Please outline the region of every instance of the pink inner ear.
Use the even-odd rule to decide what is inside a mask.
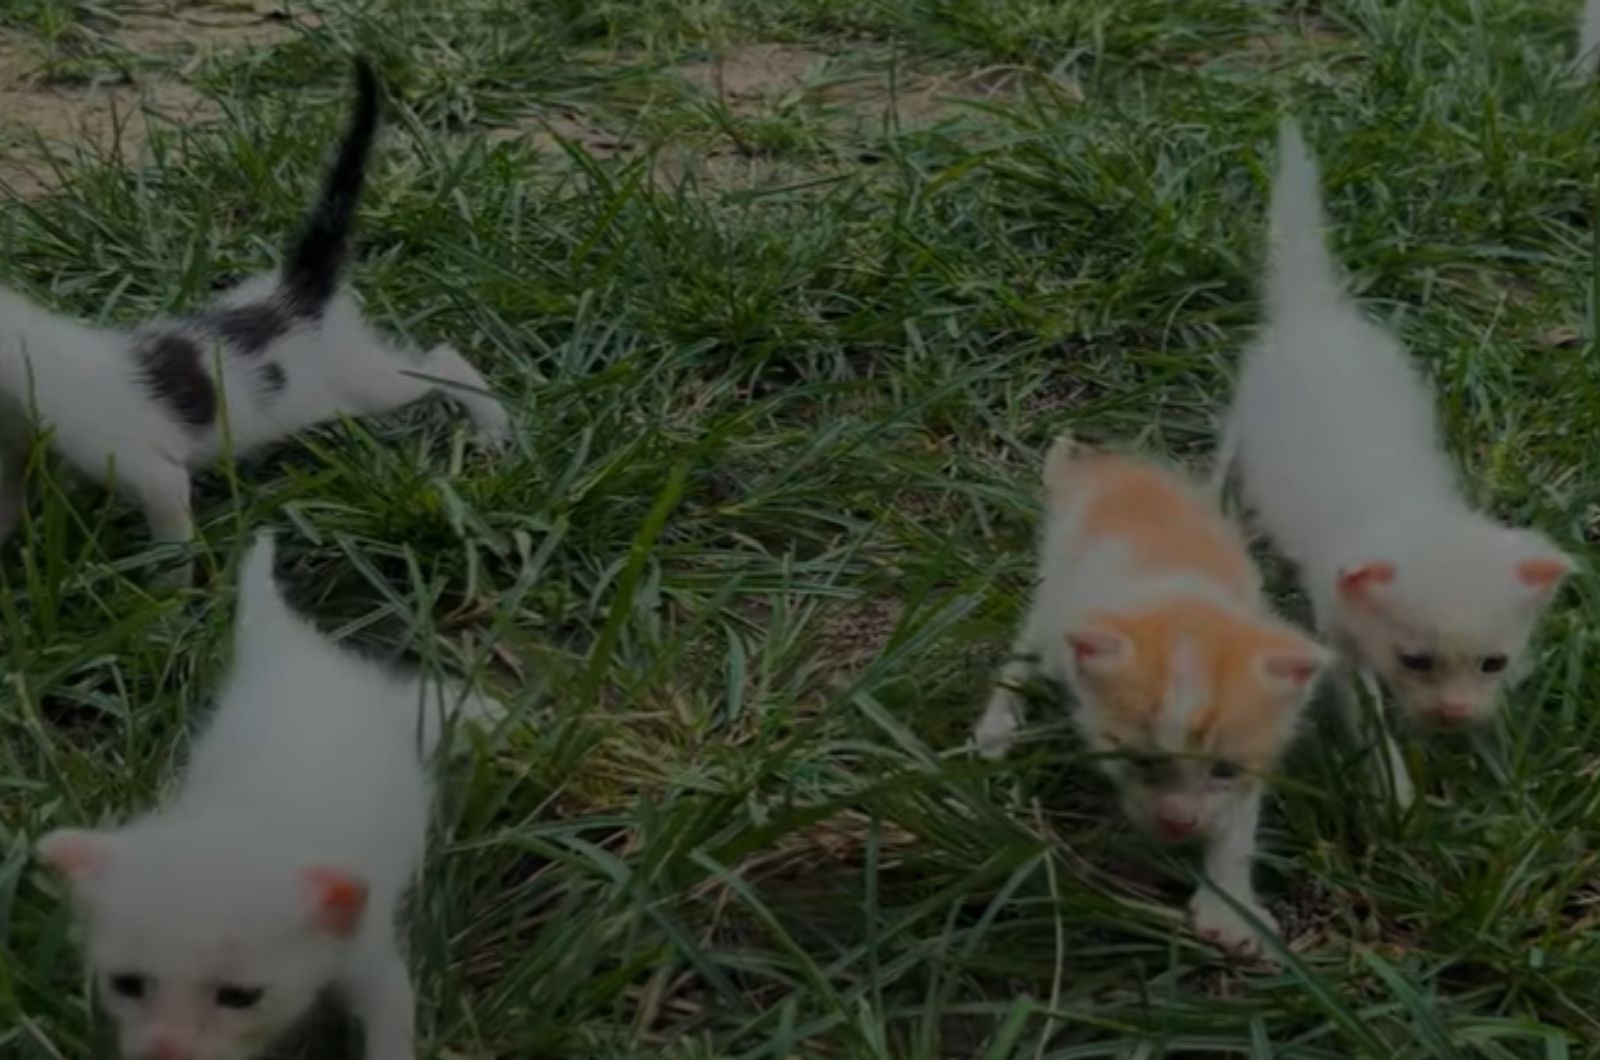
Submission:
[[[1115,634],[1097,630],[1068,633],[1067,639],[1078,661],[1103,661],[1114,657],[1122,651],[1122,639]]]
[[[366,884],[356,877],[344,871],[319,867],[306,870],[304,878],[311,892],[314,925],[335,937],[348,938],[358,929],[367,903],[368,891]]]
[[[1392,563],[1385,561],[1375,561],[1358,567],[1340,571],[1338,578],[1338,585],[1341,595],[1356,598],[1362,597],[1371,587],[1393,583],[1396,575],[1396,569]]]
[[[1321,669],[1321,660],[1303,655],[1277,655],[1267,657],[1264,666],[1265,671],[1272,677],[1299,685],[1303,685],[1311,681]]]
[[[108,858],[106,838],[94,832],[75,830],[61,830],[49,834],[38,842],[37,851],[42,860],[75,882],[97,875],[104,871]]]
[[[1519,580],[1526,586],[1541,592],[1547,592],[1567,576],[1570,571],[1570,563],[1563,557],[1539,557],[1520,561],[1516,566],[1516,573]]]

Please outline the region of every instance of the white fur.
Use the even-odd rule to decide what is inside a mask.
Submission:
[[[1158,724],[1158,739],[1164,749],[1174,752],[1184,751],[1190,725],[1196,711],[1209,701],[1213,691],[1198,654],[1198,650],[1189,638],[1180,637],[1171,654],[1171,674]]]
[[[439,741],[442,720],[460,694],[354,657],[328,641],[287,608],[274,582],[271,541],[253,549],[242,575],[233,667],[212,721],[196,743],[186,777],[167,805],[113,832],[56,832],[39,843],[42,856],[67,872],[86,920],[88,959],[129,1060],[240,1060],[253,1054],[302,1015],[322,988],[339,987],[365,1025],[368,1060],[414,1057],[412,991],[397,936],[396,912],[422,860],[431,792],[424,761]],[[354,933],[336,934],[318,927],[305,873],[317,869],[333,869],[365,884],[367,902]],[[214,1003],[218,982],[263,989],[260,1003],[244,1013]],[[108,984],[122,973],[149,977],[145,998],[121,998]],[[467,712],[488,717],[494,709],[473,696]]]
[[[184,321],[157,322],[136,332],[91,328],[48,311],[0,287],[0,542],[13,530],[21,511],[21,464],[32,428],[49,432],[55,449],[83,474],[111,484],[144,511],[156,540],[182,542],[191,539],[190,471],[210,463],[229,446],[241,456],[320,423],[390,411],[440,389],[465,406],[486,443],[498,447],[510,438],[507,417],[479,373],[450,346],[437,347],[420,360],[406,358],[365,324],[352,297],[337,294],[317,321],[301,321],[264,351],[246,356],[207,338],[206,371],[214,376],[220,366],[222,414],[211,428],[189,429],[139,383],[132,351],[141,336],[160,330],[198,338],[199,333]],[[280,282],[272,275],[245,284],[222,300],[220,307],[247,305],[269,299]],[[288,385],[267,402],[257,371],[266,361],[280,365]]]
[[[1578,47],[1576,59],[1576,66],[1580,73],[1586,76],[1593,76],[1600,61],[1600,0],[1585,0],[1580,17]]]
[[[1519,561],[1546,558],[1564,562],[1555,547],[1535,532],[1503,528],[1471,509],[1458,491],[1454,469],[1440,447],[1431,395],[1395,337],[1372,321],[1348,298],[1321,232],[1324,222],[1316,167],[1294,124],[1284,124],[1270,217],[1273,257],[1264,285],[1268,320],[1244,359],[1223,453],[1236,461],[1245,497],[1263,528],[1301,568],[1321,625],[1362,665],[1376,670],[1412,714],[1433,716],[1444,702],[1466,704],[1475,717],[1491,711],[1500,676],[1480,673],[1481,660],[1496,653],[1517,659],[1549,594],[1526,587],[1515,574]],[[1360,603],[1338,591],[1340,573],[1378,562],[1393,564],[1397,577]],[[1413,681],[1396,660],[1401,652],[1437,654],[1442,666],[1434,679]]]
[[[1204,867],[1208,883],[1202,885],[1190,900],[1190,919],[1196,934],[1230,952],[1255,957],[1264,956],[1263,938],[1278,934],[1277,922],[1254,895],[1250,872],[1260,811],[1260,792],[1258,786],[1247,796],[1236,801],[1219,821],[1205,856]]]
[[[244,454],[280,440],[300,430],[339,418],[381,414],[439,391],[463,405],[486,443],[498,447],[509,440],[509,423],[503,407],[490,395],[484,378],[450,346],[437,346],[419,359],[408,358],[366,325],[353,298],[345,291],[335,296],[316,325],[298,327],[285,338],[282,348],[249,358],[222,357],[229,444]],[[253,361],[276,353],[284,359],[288,380],[286,390],[269,406],[254,400]],[[280,282],[274,275],[247,282],[221,301],[223,305],[247,305],[269,297]],[[204,463],[221,454],[225,440],[221,431],[213,431],[199,443],[196,459]]]

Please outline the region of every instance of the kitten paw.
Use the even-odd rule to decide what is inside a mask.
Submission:
[[[491,730],[511,714],[509,707],[499,699],[483,693],[473,692],[467,696],[458,709],[460,719]]]
[[[1403,813],[1410,809],[1416,798],[1415,787],[1406,760],[1397,743],[1386,734],[1384,738],[1388,769],[1383,781],[1397,808]]]
[[[997,694],[990,702],[974,731],[974,740],[979,756],[990,761],[998,761],[1006,756],[1014,744],[1019,724],[1018,716],[1008,697]]]
[[[1402,812],[1408,811],[1415,801],[1415,793],[1413,784],[1408,774],[1402,769],[1393,776],[1393,795],[1396,806]]]
[[[1195,894],[1190,903],[1190,916],[1193,929],[1196,935],[1234,957],[1253,960],[1269,960],[1260,931],[1265,930],[1277,935],[1279,927],[1271,914],[1251,900],[1243,903],[1261,925],[1260,930],[1237,911],[1222,896],[1211,890],[1204,890]]]
[[[512,433],[509,418],[496,407],[495,414],[484,413],[478,417],[473,439],[475,446],[488,453],[497,455],[510,450],[512,442]]]

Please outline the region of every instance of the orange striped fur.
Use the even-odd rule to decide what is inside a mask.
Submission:
[[[1082,516],[1082,533],[1088,537],[1116,537],[1126,542],[1141,565],[1151,574],[1166,570],[1205,574],[1247,597],[1256,593],[1257,577],[1236,531],[1216,512],[1198,501],[1169,471],[1122,456],[1097,453],[1074,457],[1068,452],[1053,453],[1046,469],[1046,489],[1053,502],[1063,503],[1087,494],[1090,498]]]
[[[1305,639],[1279,629],[1241,619],[1216,606],[1179,597],[1142,613],[1127,615],[1095,614],[1092,625],[1125,635],[1133,646],[1133,663],[1124,671],[1105,677],[1083,676],[1096,690],[1100,738],[1112,746],[1128,750],[1197,754],[1233,761],[1253,771],[1268,768],[1290,736],[1296,713],[1298,694],[1261,680],[1257,660],[1270,655],[1289,657],[1305,650]],[[1164,695],[1177,678],[1173,663],[1174,648],[1181,637],[1193,643],[1196,682],[1209,693],[1192,711],[1181,728],[1183,743],[1172,747],[1159,731]]]
[[[1132,457],[1079,452],[1064,438],[1050,450],[1044,475],[1049,504],[1039,555],[1039,582],[1021,629],[973,734],[976,749],[991,760],[1007,754],[1023,725],[1020,686],[1034,668],[1067,683],[1076,694],[1075,722],[1093,749],[1114,752],[1102,760],[1130,820],[1172,840],[1204,839],[1207,886],[1191,896],[1190,913],[1196,933],[1233,952],[1260,952],[1260,933],[1272,930],[1271,915],[1256,901],[1250,875],[1262,790],[1257,778],[1287,745],[1316,675],[1330,658],[1326,650],[1273,615],[1261,597],[1259,579],[1239,534],[1183,477]]]
[[[1239,532],[1180,476],[1155,464],[1122,455],[1078,452],[1059,442],[1046,464],[1045,484],[1053,510],[1073,509],[1073,548],[1088,555],[1112,541],[1124,549],[1128,583],[1166,578],[1201,587],[1193,592],[1180,588],[1137,600],[1083,608],[1073,628],[1065,631],[1077,661],[1077,684],[1092,702],[1085,718],[1095,741],[1131,752],[1202,755],[1228,760],[1250,770],[1266,769],[1288,741],[1311,680],[1327,658],[1322,648],[1272,615],[1260,597],[1259,579]],[[1092,648],[1096,635],[1126,649],[1100,658]]]

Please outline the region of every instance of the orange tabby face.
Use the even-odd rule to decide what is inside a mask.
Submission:
[[[1325,648],[1283,627],[1198,600],[1179,599],[1155,603],[1135,614],[1096,615],[1067,634],[1068,671],[1081,703],[1080,723],[1096,749],[1122,753],[1107,764],[1122,793],[1125,808],[1135,822],[1174,840],[1203,836],[1285,748],[1314,679],[1330,658]]]

